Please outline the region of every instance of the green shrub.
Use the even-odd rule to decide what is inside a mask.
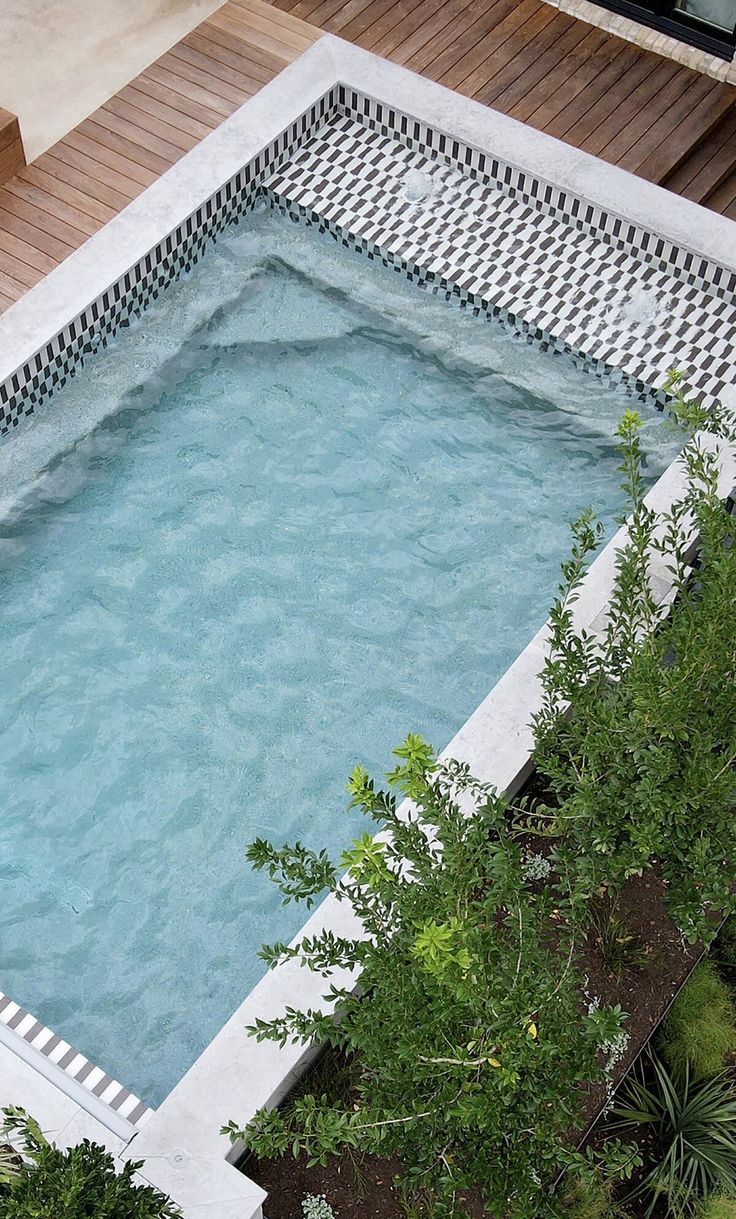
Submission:
[[[5,1109],[5,1129],[20,1134],[26,1159],[14,1174],[0,1183],[0,1214],[3,1219],[176,1219],[181,1213],[159,1191],[150,1186],[134,1183],[133,1176],[142,1165],[129,1162],[117,1173],[113,1158],[104,1148],[87,1140],[64,1152],[46,1140],[37,1124],[20,1109]]]
[[[650,1167],[631,1196],[650,1195],[650,1202],[646,1214],[650,1215],[664,1194],[673,1213],[684,1214],[691,1210],[699,1199],[718,1191],[730,1194],[736,1193],[736,1091],[731,1080],[724,1074],[705,1081],[694,1081],[687,1069],[673,1074],[653,1055],[650,1061],[651,1079],[642,1072],[626,1086],[621,1103],[613,1110],[616,1118],[613,1128],[622,1131],[646,1130],[653,1136]]]
[[[719,1193],[712,1195],[700,1203],[695,1212],[695,1219],[736,1219],[736,1198]]]
[[[670,1068],[682,1070],[689,1062],[691,1075],[696,1079],[709,1077],[717,1074],[725,1068],[728,1056],[736,1049],[736,1013],[727,987],[718,974],[712,962],[706,960],[699,965],[675,1001],[663,1024],[660,1036],[660,1052]]]
[[[351,778],[353,801],[386,835],[364,834],[338,863],[299,844],[278,848],[259,840],[248,849],[251,864],[268,872],[285,895],[311,904],[324,889],[353,907],[367,936],[352,921],[343,937],[326,930],[304,939],[294,948],[279,943],[262,950],[269,964],[295,958],[319,975],[353,968],[361,973],[363,999],[333,976],[325,984],[325,993],[340,1002],[340,1019],[336,1024],[327,1012],[290,1008],[271,1021],[258,1020],[250,1032],[259,1039],[311,1042],[314,1038],[356,1056],[359,1069],[353,1096],[334,1099],[318,1093],[301,1094],[282,1110],[259,1112],[244,1131],[233,1123],[226,1131],[262,1156],[303,1153],[315,1163],[351,1148],[397,1158],[402,1167],[400,1181],[406,1195],[432,1200],[433,1216],[463,1215],[463,1192],[477,1186],[489,1211],[509,1219],[536,1219],[549,1212],[549,1184],[571,1161],[567,1132],[581,1117],[582,1081],[602,1077],[605,1065],[625,1048],[624,1013],[593,1002],[581,1012],[582,978],[574,963],[576,928],[565,921],[563,897],[550,886],[525,881],[526,844],[511,826],[506,802],[456,762],[439,763],[423,740],[412,735],[396,753],[400,763],[389,779],[398,792],[412,801],[413,815],[406,819],[393,792],[377,790],[362,767]]]
[[[543,703],[534,720],[536,769],[552,798],[532,811],[540,823],[558,837],[553,860],[568,877],[583,919],[592,897],[602,890],[614,899],[631,877],[656,867],[665,883],[665,905],[690,943],[714,939],[714,914],[736,911],[733,864],[736,855],[736,707],[734,607],[736,600],[736,555],[734,519],[719,497],[718,459],[702,440],[690,440],[683,453],[687,484],[681,500],[665,512],[657,512],[645,501],[638,415],[627,411],[619,428],[630,511],[627,539],[617,552],[615,583],[605,623],[599,635],[576,627],[575,604],[588,557],[601,535],[591,514],[583,515],[575,525],[572,557],[564,564],[560,594],[552,608],[550,652],[542,673]],[[670,611],[653,594],[650,576],[652,557],[661,551],[674,578],[676,599]],[[692,573],[687,520],[694,521],[699,537],[699,567]],[[721,420],[729,440],[731,423]]]

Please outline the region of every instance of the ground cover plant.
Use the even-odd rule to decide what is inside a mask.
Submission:
[[[614,1138],[584,1152],[574,1150],[587,1085],[612,1078],[627,1046],[626,1011],[588,992],[580,955],[586,940],[597,937],[617,978],[640,968],[648,946],[621,921],[622,900],[636,877],[652,877],[685,943],[711,942],[721,916],[734,908],[736,710],[736,552],[733,519],[719,497],[715,453],[697,438],[685,446],[685,494],[665,513],[655,513],[644,500],[638,416],[629,411],[619,428],[629,523],[628,539],[619,551],[608,623],[596,636],[575,626],[575,605],[583,575],[601,534],[590,512],[573,526],[573,547],[551,615],[550,654],[542,674],[543,705],[534,722],[539,786],[533,799],[507,801],[455,762],[441,762],[417,735],[406,738],[384,790],[359,768],[349,781],[352,799],[382,834],[365,833],[339,860],[297,844],[280,848],[259,839],[247,851],[253,867],[266,870],[287,899],[311,904],[325,892],[354,906],[365,934],[341,939],[326,931],[291,948],[279,943],[262,950],[270,966],[291,957],[326,977],[325,994],[341,1013],[291,1008],[249,1030],[258,1039],[319,1041],[354,1056],[359,1068],[355,1094],[346,1100],[307,1090],[279,1111],[260,1111],[245,1129],[233,1121],[226,1131],[264,1157],[292,1152],[318,1164],[346,1149],[379,1154],[394,1162],[407,1208],[437,1218],[474,1212],[474,1197],[496,1219],[543,1219],[579,1205],[611,1219],[611,1182],[638,1172],[642,1159],[637,1147]],[[671,1157],[645,1187],[660,1198],[664,1186],[690,1209],[699,1194],[732,1186],[727,1170],[713,1171],[713,1155],[693,1156],[674,1176]],[[661,1135],[667,1098],[688,1115],[735,1105],[725,1078],[700,1082],[686,1069],[686,1096],[666,1092],[660,1063],[659,1093],[647,1099]],[[648,574],[653,555],[667,561],[675,600],[659,601]],[[338,966],[360,975],[361,992],[328,981]],[[733,443],[733,422],[722,413],[709,419],[725,443]],[[677,410],[698,426],[704,420],[680,393]],[[692,569],[692,540],[699,539],[697,568]]]
[[[670,1069],[682,1071],[687,1068],[694,1079],[706,1078],[717,1074],[725,1069],[736,1048],[736,1014],[728,986],[720,977],[714,964],[707,959],[697,967],[691,978],[678,996],[663,1024],[659,1038],[660,1052]]]
[[[24,1156],[6,1160],[0,1173],[0,1219],[176,1219],[181,1213],[158,1189],[134,1182],[134,1174],[142,1165],[130,1162],[117,1171],[113,1157],[102,1147],[85,1140],[80,1145],[62,1151],[46,1139],[37,1123],[20,1108],[4,1109],[5,1119],[4,1131],[19,1137]]]

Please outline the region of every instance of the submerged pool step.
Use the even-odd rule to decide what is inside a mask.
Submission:
[[[732,336],[736,328],[736,302],[693,281],[695,277],[665,269],[653,258],[628,252],[621,242],[588,231],[546,211],[539,201],[525,198],[461,172],[432,153],[409,148],[393,136],[342,113],[327,123],[264,184],[268,197],[291,214],[323,222],[330,230],[406,269],[408,275],[434,289],[447,290],[492,315],[506,319],[538,340],[575,354],[600,371],[613,369],[638,391],[658,390],[673,364],[684,369],[692,388],[707,402],[715,401],[733,378]]]
[[[118,1136],[128,1140],[153,1114],[154,1110],[118,1081],[39,1021],[29,1012],[0,990],[0,1041],[76,1101]]]

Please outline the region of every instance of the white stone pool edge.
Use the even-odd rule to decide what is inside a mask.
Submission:
[[[129,268],[307,108],[338,83],[371,95],[461,140],[490,153],[696,253],[736,272],[736,227],[732,222],[328,35],[326,35],[0,318],[0,382]],[[2,1086],[2,1101],[25,1104],[47,1129],[67,1142],[86,1135],[106,1141],[116,1153],[144,1160],[143,1176],[173,1197],[188,1219],[259,1219],[265,1194],[227,1160],[236,1156],[218,1130],[231,1117],[242,1123],[261,1105],[278,1103],[304,1064],[308,1050],[252,1043],[243,1030],[255,1017],[276,1014],[286,1002],[317,1004],[326,984],[291,963],[280,967],[262,979],[127,1148],[77,1103],[19,1059],[9,1065]],[[531,743],[529,721],[539,699],[538,673],[543,660],[546,630],[542,628],[443,752],[468,762],[478,777],[506,791],[518,788],[528,772]],[[577,608],[578,622],[594,627],[605,611],[619,533],[590,568]],[[327,925],[344,934],[354,930],[348,908],[331,900],[319,907],[300,934]],[[663,506],[677,494],[682,474],[674,462],[650,493],[650,501]],[[731,491],[736,470],[723,468],[723,491]],[[660,595],[667,595],[667,573],[663,568],[656,578]]]

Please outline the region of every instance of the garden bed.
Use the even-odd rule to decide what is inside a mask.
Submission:
[[[703,954],[701,946],[683,947],[681,936],[664,907],[662,881],[653,873],[632,879],[621,894],[616,910],[619,927],[630,940],[620,955],[630,954],[635,960],[614,966],[607,955],[599,929],[589,934],[577,965],[588,981],[585,1003],[597,998],[604,1004],[620,1004],[628,1014],[626,1028],[630,1039],[611,1076],[616,1086],[632,1066]],[[309,1165],[305,1156],[262,1159],[249,1153],[240,1167],[268,1193],[267,1219],[301,1219],[301,1202],[308,1195],[323,1195],[340,1219],[406,1219],[401,1200],[393,1184],[397,1163],[368,1154],[357,1159],[349,1154],[329,1158],[325,1165]],[[328,1092],[332,1099],[352,1104],[351,1073],[343,1058],[331,1050],[321,1056],[298,1085],[298,1092]],[[583,1125],[571,1134],[571,1143],[585,1140],[596,1123],[607,1100],[608,1089],[603,1081],[586,1087]],[[534,796],[536,783],[533,776],[521,795]],[[483,1216],[483,1208],[469,1204],[471,1214]],[[599,903],[603,920],[608,909],[605,897]]]

